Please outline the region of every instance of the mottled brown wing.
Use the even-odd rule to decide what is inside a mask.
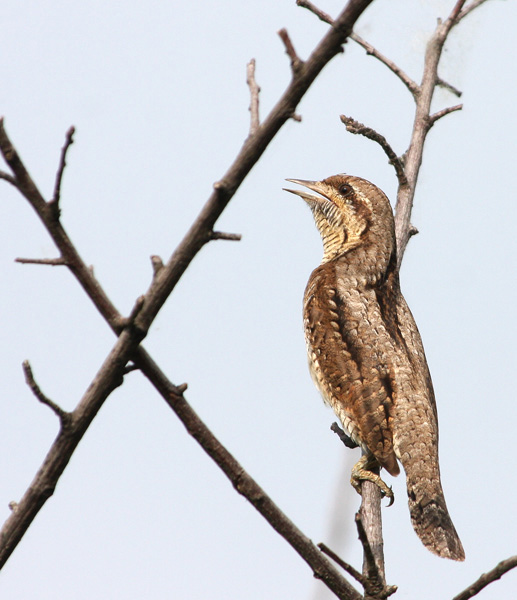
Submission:
[[[334,410],[353,439],[374,455],[381,465],[393,475],[399,474],[399,467],[393,449],[392,423],[393,419],[393,371],[390,367],[385,352],[378,348],[385,348],[389,340],[389,335],[382,323],[382,315],[374,290],[358,291],[340,281],[334,266],[330,264],[323,264],[314,271],[308,283],[305,296],[304,321],[312,376],[324,399]],[[379,346],[379,336],[383,340]]]

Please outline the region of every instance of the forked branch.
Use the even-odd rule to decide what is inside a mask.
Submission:
[[[197,253],[212,237],[213,226],[252,167],[281,127],[294,113],[296,106],[322,69],[341,49],[356,20],[372,0],[350,0],[336,22],[338,26],[327,33],[306,62],[293,71],[292,81],[272,111],[253,136],[249,136],[235,160],[226,173],[214,186],[214,190],[196,220],[165,265],[159,260],[153,260],[153,281],[128,322],[120,315],[80,256],[60,223],[59,214],[43,197],[35,185],[0,122],[0,149],[13,174],[12,180],[40,217],[59,250],[63,259],[104,318],[119,337],[114,347],[95,379],[73,412],[70,427],[60,433],[30,487],[2,528],[0,551],[0,566],[4,564],[46,500],[52,493],[75,448],[108,395],[120,384],[130,362],[142,371],[183,422],[188,430],[233,482],[237,490],[246,497],[311,566],[314,572],[339,598],[359,600],[360,595],[309,540],[281,513],[217,440],[195,414],[183,398],[184,386],[173,386],[140,344],[161,307]]]

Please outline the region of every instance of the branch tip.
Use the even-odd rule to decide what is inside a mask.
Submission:
[[[210,240],[222,240],[235,241],[239,241],[243,238],[241,234],[233,233],[229,233],[218,231],[212,231],[210,235]]]
[[[387,156],[390,164],[394,167],[400,187],[404,187],[408,185],[408,182],[402,159],[398,157],[385,137],[372,128],[368,127],[352,118],[341,114],[340,119],[345,125],[348,132],[357,135],[361,135],[379,144]]]
[[[49,407],[58,417],[63,428],[68,423],[71,417],[70,413],[65,411],[43,393],[34,378],[32,370],[29,361],[25,360],[22,364],[26,382],[36,398],[43,404]]]
[[[20,258],[15,258],[15,262],[22,264],[34,264],[38,265],[61,266],[65,266],[68,264],[65,259],[61,257],[56,258],[42,259],[28,258],[24,258],[18,257]]]
[[[317,7],[311,2],[306,0],[296,0],[296,4],[301,7],[307,9],[317,16],[320,20],[328,24],[334,23],[332,17]]]
[[[285,47],[286,52],[290,59],[291,63],[291,69],[294,76],[298,73],[303,66],[303,62],[298,56],[295,50],[292,42],[286,29],[284,27],[277,32],[282,41]]]
[[[462,110],[464,104],[460,104],[445,108],[429,116],[429,128],[431,128],[437,120],[453,112],[457,111]]]
[[[66,133],[65,142],[62,148],[60,158],[58,169],[56,176],[54,191],[52,200],[48,203],[53,207],[56,212],[56,216],[59,217],[59,211],[58,207],[60,199],[62,181],[64,170],[66,166],[66,156],[69,148],[74,142],[73,138],[75,131],[75,127],[71,126]]]
[[[154,277],[155,277],[164,266],[163,262],[160,256],[156,255],[152,255],[150,258],[153,270]]]

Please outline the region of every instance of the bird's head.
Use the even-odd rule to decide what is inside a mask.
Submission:
[[[312,210],[316,225],[322,237],[324,249],[323,262],[328,262],[343,255],[360,246],[369,247],[391,257],[395,244],[393,215],[389,201],[385,194],[373,184],[361,178],[342,174],[329,177],[321,181],[312,181],[293,179],[287,179],[287,181],[303,186],[319,195],[314,195],[300,190],[284,189],[303,198]]]

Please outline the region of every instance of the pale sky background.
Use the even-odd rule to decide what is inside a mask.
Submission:
[[[69,125],[78,127],[62,189],[62,223],[118,308],[126,314],[151,280],[151,254],[168,258],[248,135],[246,63],[255,56],[261,93],[261,114],[264,118],[290,80],[289,62],[276,32],[286,26],[301,57],[305,59],[328,28],[292,0],[252,3],[230,0],[219,2],[4,0],[0,20],[0,113],[5,116],[7,130],[43,193],[50,198],[61,145]],[[301,316],[302,293],[309,275],[321,259],[321,242],[305,203],[281,190],[285,177],[319,179],[341,172],[367,177],[394,199],[397,180],[382,151],[373,142],[348,134],[338,118],[342,112],[381,131],[400,154],[407,146],[414,101],[388,70],[352,43],[325,70],[298,107],[304,121],[287,123],[247,178],[216,227],[244,235],[240,243],[216,242],[203,249],[156,320],[145,345],[174,383],[189,382],[187,398],[204,421],[281,508],[315,542],[325,541],[359,569],[362,553],[352,521],[360,499],[346,481],[359,451],[346,451],[328,429],[335,417],[322,403],[307,371]],[[421,545],[410,524],[403,477],[387,479],[397,495],[394,506],[383,511],[388,583],[398,585],[397,600],[451,598],[497,562],[517,552],[516,481],[514,453],[517,413],[515,392],[517,274],[515,143],[515,2],[491,0],[454,30],[443,57],[440,75],[463,91],[464,110],[437,123],[428,137],[412,221],[421,233],[410,242],[401,274],[402,288],[421,331],[437,394],[443,481],[448,506],[467,553],[464,565],[436,558]],[[133,372],[105,404],[75,454],[51,497],[0,574],[0,598],[8,600],[101,599],[322,600],[330,597],[296,553],[234,489],[144,378]],[[0,445],[0,521],[9,516],[8,502],[21,498],[58,432],[54,413],[37,402],[24,383],[21,362],[28,358],[43,392],[68,410],[76,405],[114,343],[114,336],[66,269],[14,264],[15,257],[56,257],[55,248],[27,202],[6,183],[1,181],[0,253],[2,274]],[[425,42],[439,17],[447,17],[454,0],[375,0],[355,29],[419,81]],[[514,597],[517,572],[512,572],[479,595],[484,600]],[[459,101],[441,90],[434,104],[436,110]],[[326,0],[320,7],[337,16],[344,3]],[[332,508],[338,503],[341,520],[331,525]]]

